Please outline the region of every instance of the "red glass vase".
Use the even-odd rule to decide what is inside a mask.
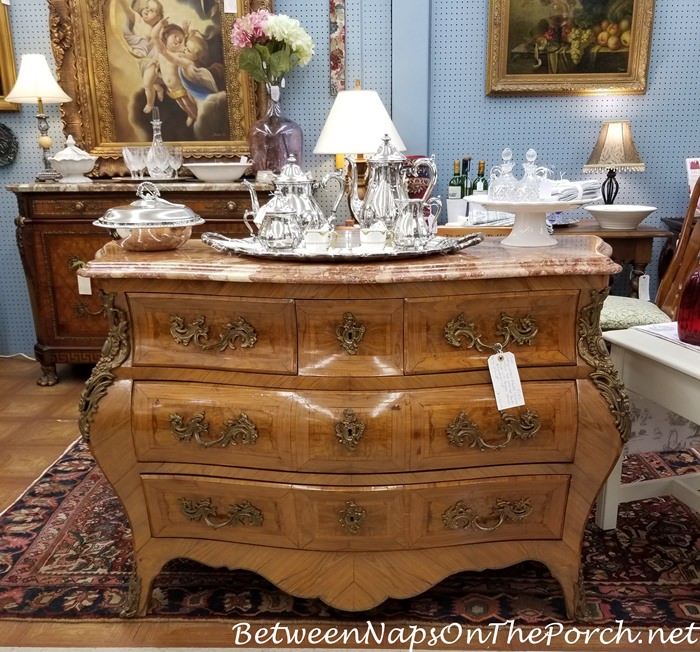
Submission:
[[[700,346],[700,266],[698,266],[686,281],[681,294],[677,319],[678,325],[678,335],[680,340],[689,344]]]
[[[267,170],[279,174],[283,166],[287,164],[289,156],[295,156],[297,164],[303,166],[303,134],[301,128],[297,123],[282,115],[280,103],[281,85],[267,84],[268,98],[268,104],[265,116],[251,125],[249,136],[249,143],[254,171]]]

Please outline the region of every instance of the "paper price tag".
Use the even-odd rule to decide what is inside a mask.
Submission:
[[[80,295],[92,295],[91,284],[91,279],[88,277],[79,276],[78,274],[77,279],[78,287],[78,291]]]
[[[520,406],[525,404],[523,393],[514,354],[509,352],[500,352],[493,355],[488,358],[488,365],[495,396],[498,410],[503,410],[514,407]]]
[[[649,286],[650,278],[648,274],[644,274],[639,277],[638,290],[638,296],[640,300],[646,301],[650,301],[650,297]]]

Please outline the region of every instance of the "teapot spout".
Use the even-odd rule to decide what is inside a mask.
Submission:
[[[250,194],[251,200],[252,212],[255,214],[259,213],[260,207],[256,191],[253,185],[247,180],[243,178],[242,182],[248,189]]]

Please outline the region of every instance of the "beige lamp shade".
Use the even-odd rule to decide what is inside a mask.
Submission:
[[[6,101],[16,103],[58,103],[71,101],[70,97],[61,89],[52,72],[45,57],[40,54],[22,54],[20,67],[16,82],[8,95],[4,96]]]
[[[405,151],[406,147],[394,125],[377,92],[372,90],[355,90],[339,91],[314,149],[315,154],[372,154],[382,145],[382,137],[388,134],[394,147],[400,151]]]
[[[613,168],[618,171],[645,171],[645,165],[641,160],[636,148],[629,121],[625,120],[617,120],[603,123],[597,142],[587,162],[583,168],[584,173]]]

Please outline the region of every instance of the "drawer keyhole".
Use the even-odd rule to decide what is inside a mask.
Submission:
[[[347,311],[343,316],[343,322],[336,327],[336,337],[343,349],[350,355],[355,355],[358,351],[359,345],[363,338],[366,331],[366,327],[362,323],[358,322],[354,315]]]

